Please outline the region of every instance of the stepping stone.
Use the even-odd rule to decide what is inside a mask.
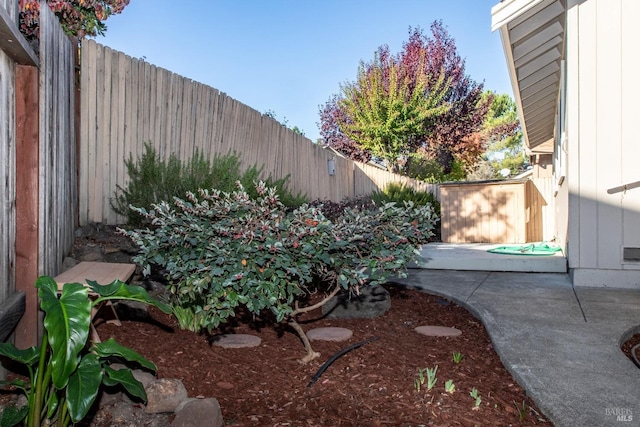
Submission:
[[[427,325],[425,326],[419,326],[414,329],[417,332],[423,335],[429,336],[442,337],[453,337],[461,335],[462,333],[461,331],[455,328],[450,327],[438,326],[431,326]]]
[[[336,341],[345,341],[352,337],[353,333],[352,331],[346,328],[336,327],[322,327],[309,330],[307,333],[307,337],[311,340]]]
[[[260,346],[261,340],[258,336],[247,334],[221,334],[211,337],[209,341],[212,345],[217,346],[224,348],[242,348],[255,347]]]

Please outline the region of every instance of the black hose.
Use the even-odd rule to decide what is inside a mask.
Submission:
[[[308,388],[312,386],[335,360],[352,350],[379,339],[378,337],[373,337],[363,341],[359,342],[352,345],[343,349],[336,353],[332,356],[323,364],[312,378],[307,386]]]
[[[631,348],[630,352],[632,360],[637,367],[640,368],[640,362],[637,357],[636,355],[636,351],[639,347],[640,349],[640,343],[638,344],[637,344]]]

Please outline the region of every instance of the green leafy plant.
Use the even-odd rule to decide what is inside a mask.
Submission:
[[[514,405],[519,415],[519,417],[520,421],[524,421],[527,415],[528,411],[528,406],[524,400],[520,406],[517,402],[513,401]]]
[[[440,218],[441,208],[440,203],[432,192],[428,192],[417,190],[407,185],[395,182],[391,182],[386,185],[382,191],[377,191],[371,194],[371,198],[375,203],[380,204],[390,203],[394,202],[400,205],[409,201],[418,206],[431,205],[436,216]],[[434,234],[439,237],[440,231],[439,221],[436,221],[435,226]]]
[[[437,381],[436,373],[437,374],[438,367],[437,365],[433,368],[423,368],[418,370],[417,378],[414,382],[414,386],[419,393],[424,384],[427,383],[427,390],[430,391],[435,385]]]
[[[455,391],[455,386],[452,379],[450,379],[446,381],[445,386],[445,391],[450,394],[453,394]]]
[[[470,393],[469,392],[470,396],[474,399],[474,408],[472,409],[476,410],[478,409],[481,403],[482,399],[477,389],[474,387]]]
[[[79,421],[85,417],[98,395],[100,386],[122,386],[132,396],[146,401],[146,394],[142,385],[134,377],[129,369],[115,370],[109,366],[115,361],[132,362],[155,372],[155,365],[134,351],[117,343],[112,339],[98,343],[88,343],[90,333],[92,309],[107,300],[132,300],[155,305],[165,312],[171,311],[169,306],[150,297],[142,287],[128,285],[118,280],[104,286],[88,281],[88,287],[78,283],[66,283],[59,293],[57,283],[49,276],[40,276],[35,283],[44,315],[44,330],[41,345],[21,350],[9,343],[0,343],[0,355],[24,365],[29,375],[29,383],[19,379],[0,383],[13,385],[26,395],[28,404],[21,408],[6,409],[0,418],[0,426],[12,426],[21,422],[30,427],[44,425],[66,426]],[[95,296],[89,297],[89,288]]]
[[[258,196],[254,183],[262,178],[263,170],[254,165],[242,170],[240,158],[234,153],[215,155],[211,160],[197,150],[192,158],[183,162],[173,153],[165,161],[150,143],[145,143],[145,151],[136,162],[131,155],[125,163],[129,179],[126,189],[118,185],[110,204],[115,212],[126,217],[130,226],[141,226],[144,218],[134,210],[130,209],[132,205],[150,210],[154,204],[164,201],[171,202],[174,197],[183,197],[188,191],[195,192],[199,189],[217,189],[224,192],[234,191],[237,181],[246,188],[250,197],[254,198]],[[287,186],[288,176],[281,179],[274,179],[269,176],[264,180],[270,187],[274,187],[282,203],[290,208],[298,207],[307,201],[304,195],[291,193]]]
[[[46,3],[58,18],[66,34],[77,37],[103,35],[107,28],[104,22],[111,15],[120,13],[128,4],[130,0],[47,0]],[[29,39],[35,39],[39,38],[40,13],[38,0],[19,0],[20,16],[20,31]]]
[[[462,361],[463,357],[463,354],[459,352],[455,351],[453,353],[453,359],[454,363],[458,364]]]
[[[152,265],[162,266],[168,273],[172,303],[181,327],[196,331],[211,330],[230,317],[241,306],[256,314],[269,309],[279,322],[284,320],[299,334],[307,350],[304,362],[317,357],[296,318],[299,314],[318,308],[341,290],[356,292],[363,286],[386,282],[391,275],[405,276],[407,264],[419,256],[417,246],[431,236],[434,218],[430,205],[417,207],[409,203],[401,207],[389,204],[371,209],[347,208],[333,221],[325,217],[319,207],[304,205],[290,212],[280,201],[275,189],[262,182],[257,185],[258,197],[253,200],[240,184],[237,191],[228,193],[217,190],[200,190],[198,194],[188,193],[185,200],[175,198],[173,206],[165,202],[153,206],[153,210],[135,208],[153,227],[147,229],[121,230],[142,249],[136,260],[143,268],[145,274],[150,273]],[[300,304],[303,297],[316,291],[325,296],[317,304],[306,306]]]
[[[386,184],[383,190],[374,192],[371,196],[376,203],[387,203],[392,202],[401,203],[405,201],[410,201],[414,203],[414,205],[423,205],[430,204],[434,206],[434,208],[439,207],[439,203],[432,192],[427,192],[415,189],[402,183],[392,182]]]

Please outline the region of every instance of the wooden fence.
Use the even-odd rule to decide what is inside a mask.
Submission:
[[[481,182],[466,182],[442,184],[440,188],[442,239],[445,243],[518,243],[548,241],[552,239],[554,226],[553,215],[553,177],[520,180]]]
[[[333,152],[286,128],[276,121],[212,88],[85,39],[82,44],[81,73],[81,123],[79,171],[80,202],[79,219],[81,225],[91,222],[114,224],[125,222],[125,218],[117,216],[109,204],[117,186],[126,187],[128,178],[124,162],[131,154],[134,160],[143,152],[145,143],[150,143],[164,159],[172,153],[182,160],[190,158],[197,149],[206,155],[225,154],[233,151],[239,155],[245,167],[253,165],[264,166],[264,173],[279,178],[289,175],[289,188],[295,192],[305,193],[310,199],[327,199],[338,201],[350,196],[369,193],[391,181],[403,181],[407,179],[367,165],[357,165],[352,161],[336,156]],[[328,174],[328,163],[331,158],[335,166],[335,175]]]
[[[14,332],[16,345],[21,348],[37,344],[40,326],[37,295],[34,283],[37,276],[45,274],[55,276],[60,272],[63,258],[70,252],[77,223],[76,140],[75,133],[75,66],[76,44],[65,35],[53,13],[46,6],[41,9],[39,57],[17,29],[18,13],[17,2],[13,0],[0,0],[0,115],[3,125],[0,129],[0,176],[4,184],[0,188],[2,207],[0,211],[0,244],[3,255],[0,259],[0,306],[16,292],[24,292],[26,305],[25,311]]]

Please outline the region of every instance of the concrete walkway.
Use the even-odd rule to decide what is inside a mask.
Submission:
[[[483,322],[505,366],[549,419],[558,427],[640,426],[640,371],[620,350],[620,344],[636,330],[640,332],[640,290],[605,288],[574,288],[567,274],[410,269],[408,278],[396,281],[405,285],[448,298],[465,307]]]

